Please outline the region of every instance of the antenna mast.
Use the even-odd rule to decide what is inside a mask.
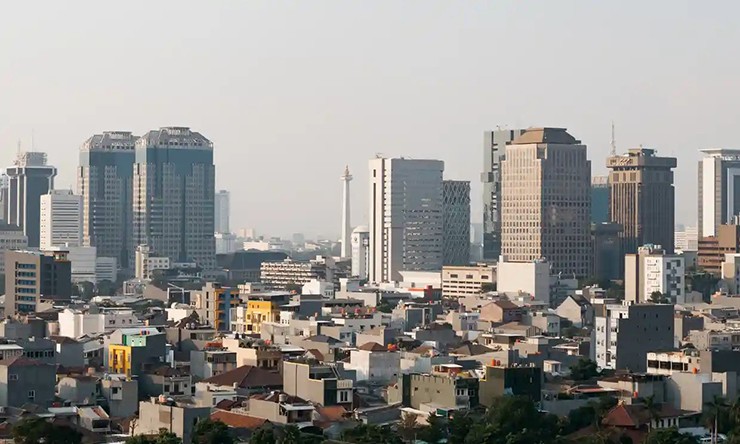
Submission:
[[[616,147],[615,130],[615,126],[613,120],[611,123],[611,156],[616,156]]]

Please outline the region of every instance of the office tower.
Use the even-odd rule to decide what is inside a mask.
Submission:
[[[57,172],[53,166],[47,165],[47,154],[40,152],[26,152],[18,154],[13,166],[6,169],[6,173],[8,177],[8,197],[5,207],[6,220],[9,224],[16,225],[22,228],[24,233],[28,238],[28,247],[38,247],[40,243],[40,196],[47,194],[54,186],[54,178]]]
[[[5,251],[5,316],[12,316],[18,313],[28,313],[35,312],[41,300],[62,301],[69,301],[71,297],[71,265],[64,251],[43,252],[21,251]]]
[[[715,235],[700,238],[698,242],[697,263],[698,267],[702,270],[717,277],[721,274],[721,266],[726,254],[733,254],[740,253],[740,225],[734,224],[722,224],[717,227]]]
[[[661,300],[672,303],[682,303],[685,295],[685,269],[684,258],[680,255],[667,253],[661,246],[649,244],[638,248],[637,254],[625,254],[625,303],[635,303],[658,302],[651,299],[654,292],[661,293]]]
[[[4,275],[5,271],[4,261],[5,259],[5,251],[14,250],[22,250],[28,248],[28,240],[22,229],[15,225],[11,225],[0,221],[0,274]]]
[[[734,149],[705,149],[700,151],[705,155],[698,163],[698,210],[699,238],[711,236],[715,236],[719,225],[730,223],[734,216],[740,214],[740,150]]]
[[[230,192],[226,190],[220,190],[215,195],[215,199],[214,203],[215,207],[215,233],[230,233]]]
[[[636,253],[639,246],[650,244],[661,245],[669,254],[674,251],[674,227],[675,210],[673,176],[672,169],[676,167],[676,158],[658,157],[653,149],[639,148],[629,150],[627,154],[608,157],[607,166],[610,170],[609,179],[611,192],[610,203],[610,220],[622,226],[621,239],[621,255]]]
[[[528,262],[545,258],[550,265],[553,273],[581,277],[588,276],[591,271],[592,250],[590,235],[590,177],[591,165],[587,157],[587,148],[562,128],[530,128],[507,146],[506,156],[502,163],[502,255],[510,262]]]
[[[350,210],[350,182],[353,178],[349,172],[348,166],[346,166],[343,174],[340,178],[343,185],[342,210],[342,222],[341,245],[341,257],[347,258],[351,257],[351,246],[350,241],[351,233]]]
[[[398,158],[377,158],[369,161],[370,192],[369,225],[369,257],[368,272],[370,282],[386,282],[403,280],[400,271],[433,271],[440,270],[442,266],[443,230],[442,177],[445,164],[441,161]]]
[[[352,276],[361,279],[366,279],[368,275],[368,264],[369,242],[369,230],[367,226],[358,226],[353,230],[351,239],[352,249],[352,257],[351,264]]]
[[[499,130],[484,132],[483,163],[484,172],[480,175],[483,183],[483,206],[484,210],[483,221],[484,238],[483,243],[483,260],[497,260],[501,254],[501,162],[504,158],[506,151],[506,146],[517,137],[526,131],[521,129],[513,130]]]
[[[4,172],[0,176],[0,222],[6,220],[6,203],[8,199],[8,194],[9,178]]]
[[[608,180],[608,176],[593,176],[591,184],[591,222],[597,224],[609,222],[609,210],[610,192]]]
[[[214,184],[215,168],[213,162],[213,144],[201,134],[184,127],[165,127],[150,131],[136,141],[133,181],[133,237],[135,246],[147,244],[157,255],[168,257],[174,262],[194,262],[207,271],[215,267],[214,210]]]
[[[443,265],[468,265],[470,256],[470,181],[444,180],[443,185]]]
[[[82,245],[82,196],[74,195],[71,190],[51,190],[48,194],[41,196],[40,207],[40,249],[46,249],[59,246],[77,247]]]
[[[592,276],[599,280],[613,280],[620,279],[620,272],[621,268],[620,263],[624,261],[621,252],[621,245],[619,235],[622,229],[621,225],[609,222],[602,223],[591,223],[591,230],[593,249],[593,269]]]
[[[83,245],[96,247],[98,256],[116,258],[119,265],[124,268],[130,268],[133,253],[132,228],[133,183],[134,145],[137,137],[126,131],[112,131],[94,135],[86,140],[81,146],[78,173],[78,192],[83,198]]]
[[[675,250],[686,251],[698,251],[698,226],[689,226],[678,228],[674,231],[675,246]]]

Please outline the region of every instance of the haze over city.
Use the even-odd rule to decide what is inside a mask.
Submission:
[[[472,222],[481,221],[482,132],[500,127],[562,126],[587,145],[594,175],[605,173],[613,120],[619,152],[641,145],[676,158],[676,223],[696,224],[696,164],[699,148],[737,146],[740,61],[733,55],[740,31],[734,24],[740,8],[737,2],[630,1],[612,2],[444,2],[426,1],[192,2],[14,2],[5,6],[0,23],[0,165],[11,165],[19,138],[26,149],[45,150],[59,171],[57,187],[74,187],[79,145],[93,134],[109,130],[127,130],[139,135],[164,125],[189,126],[214,141],[217,187],[232,190],[232,227],[255,227],[258,232],[285,236],[293,232],[338,237],[341,202],[340,176],[346,163],[352,172],[352,219],[354,226],[367,220],[367,161],[376,154],[445,160],[445,177],[472,181]]]

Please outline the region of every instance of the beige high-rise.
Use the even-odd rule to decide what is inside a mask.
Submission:
[[[506,157],[502,162],[502,253],[509,262],[527,262],[544,258],[552,265],[552,272],[583,277],[590,275],[592,258],[590,231],[591,164],[587,157],[587,147],[562,128],[531,128],[507,146]]]
[[[652,149],[638,148],[630,149],[626,155],[608,157],[607,166],[610,170],[609,177],[610,189],[610,220],[622,225],[621,240],[621,255],[637,253],[638,247],[648,244],[661,245],[668,254],[674,251],[674,216],[675,211],[673,177],[672,168],[676,168],[676,158],[658,157]]]

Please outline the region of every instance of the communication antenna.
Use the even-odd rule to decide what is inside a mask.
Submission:
[[[613,120],[611,123],[611,156],[616,156],[616,147],[615,130],[615,126]]]

